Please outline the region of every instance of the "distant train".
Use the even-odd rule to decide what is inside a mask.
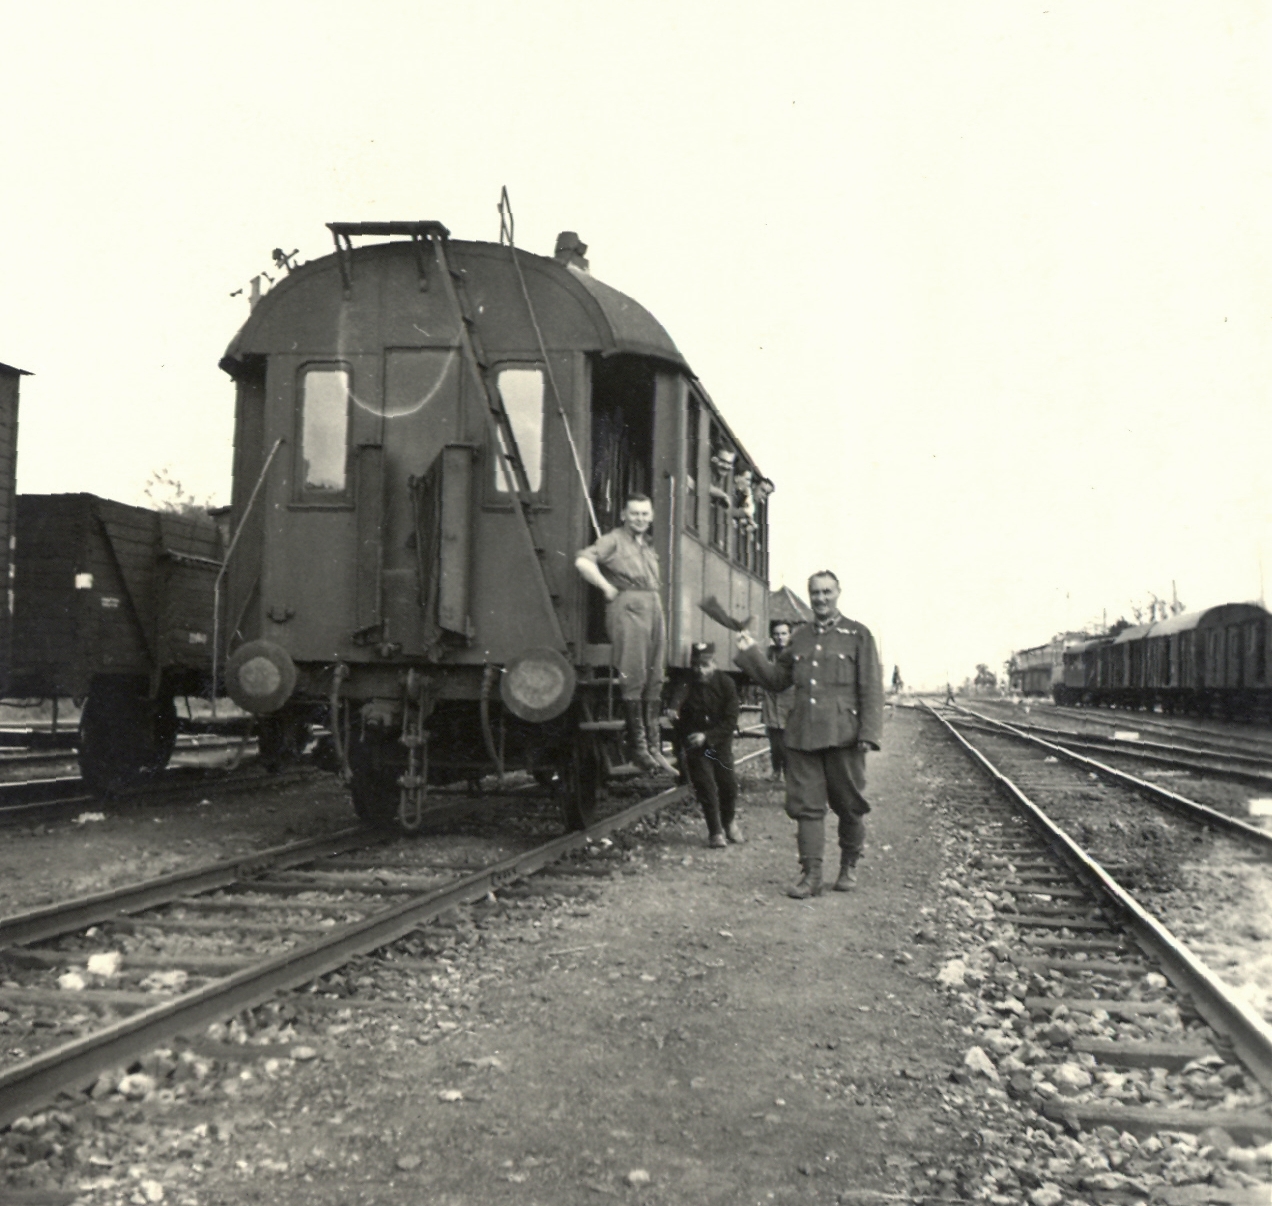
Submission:
[[[375,824],[412,829],[428,787],[518,769],[560,786],[567,823],[580,826],[589,818],[619,730],[602,598],[572,568],[577,551],[617,524],[626,494],[653,498],[672,673],[686,673],[692,641],[727,642],[731,632],[696,606],[712,594],[731,615],[767,630],[768,496],[771,489],[658,321],[645,308],[591,276],[576,235],[565,232],[552,258],[518,252],[512,245],[454,241],[437,221],[330,223],[336,253],[297,268],[260,299],[221,362],[237,388],[232,547],[214,651],[236,703],[287,728],[319,720],[329,726],[360,817]]]
[[[1268,656],[1272,617],[1260,603],[1230,603],[1175,616],[1151,624],[1128,627],[1115,634],[1068,641],[1063,648],[1061,680],[1054,684],[1053,694],[1057,703],[1160,710],[1164,712],[1265,720],[1272,719],[1272,671]]]

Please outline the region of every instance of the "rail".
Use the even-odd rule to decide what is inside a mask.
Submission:
[[[388,945],[450,908],[475,901],[687,796],[689,787],[673,785],[588,826],[501,861],[331,931],[327,935],[117,1021],[96,1032],[33,1056],[0,1073],[0,1127],[58,1092],[82,1086],[103,1069],[134,1060],[164,1042],[260,1004],[281,992],[295,989],[339,967],[352,958]],[[330,850],[369,845],[378,837],[366,830],[347,830],[330,838],[313,840],[138,885],[74,902],[73,923],[64,907],[55,907],[0,921],[0,941],[11,944],[51,937],[164,902],[192,890],[208,891],[232,882],[252,884],[241,877],[248,872],[314,862],[325,842]],[[737,759],[740,764],[765,754],[760,750]]]
[[[957,709],[988,723],[1020,740],[1034,744],[1054,754],[1075,762],[1098,774],[1119,781],[1160,799],[1199,822],[1236,834],[1265,849],[1272,850],[1272,834],[1213,808],[1165,788],[1055,743],[1046,741],[1005,722],[986,717],[956,704]],[[931,713],[949,727],[948,722],[929,705],[925,705]]]
[[[1272,1030],[1248,1005],[1237,999],[1217,977],[1113,879],[1106,870],[1051,821],[1027,795],[928,703],[927,710],[1026,816],[1031,825],[1043,836],[1049,849],[1082,882],[1104,900],[1145,952],[1157,959],[1167,977],[1182,991],[1189,995],[1198,1014],[1218,1033],[1226,1036],[1240,1059],[1264,1088],[1272,1092]],[[1118,776],[1138,785],[1140,781],[1119,772]]]

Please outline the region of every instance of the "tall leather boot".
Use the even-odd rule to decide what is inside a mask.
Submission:
[[[796,899],[806,899],[820,895],[823,889],[822,874],[822,859],[806,859],[801,861],[801,865],[803,873],[801,879],[793,886],[787,889],[786,894],[790,897]]]
[[[797,884],[787,890],[787,895],[796,899],[806,899],[822,894],[822,868],[824,848],[824,817],[813,820],[803,819],[798,821],[797,842],[803,874]]]
[[[841,857],[839,873],[832,890],[839,892],[847,892],[853,889],[856,883],[856,857],[845,851],[841,851]]]
[[[641,699],[631,700],[623,699],[623,705],[629,758],[631,762],[645,772],[651,772],[661,769],[648,750]]]
[[[648,752],[660,771],[674,775],[678,773],[675,768],[662,754],[661,706],[658,700],[646,700],[644,704],[645,728]]]

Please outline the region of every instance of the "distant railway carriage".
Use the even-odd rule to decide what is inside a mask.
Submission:
[[[153,511],[83,494],[17,496],[12,655],[8,669],[6,695],[11,698],[84,698],[80,725],[79,752],[81,771],[90,790],[104,791],[166,765],[177,735],[174,697],[203,693],[209,688],[213,587],[222,554],[218,530],[211,520]]]
[[[337,252],[296,269],[260,300],[221,363],[237,384],[233,511],[236,535],[221,618],[227,689],[242,706],[286,724],[323,712],[331,726],[361,816],[381,824],[415,825],[426,787],[519,768],[567,783],[567,820],[586,820],[605,769],[615,690],[600,593],[586,587],[572,567],[577,550],[616,524],[627,493],[648,493],[657,509],[653,540],[661,561],[670,665],[683,672],[694,640],[728,641],[731,633],[696,607],[709,594],[762,634],[767,623],[767,494],[771,490],[660,324],[639,304],[589,275],[576,236],[562,235],[554,259],[516,252],[510,246],[456,241],[436,222],[332,223]],[[386,240],[354,248],[361,235]]]
[[[1056,672],[1052,643],[1018,651],[1013,654],[1009,666],[1009,683],[1012,691],[1025,695],[1045,695],[1051,692]]]
[[[1074,639],[1080,639],[1083,634],[1064,632],[1056,635],[1046,644],[1014,652],[1008,664],[1009,685],[1012,691],[1024,695],[1050,695],[1064,680],[1064,650]]]
[[[1124,629],[1118,634],[1071,645],[1065,649],[1063,683],[1056,686],[1056,702],[1132,708],[1159,708],[1171,712],[1226,715],[1231,717],[1272,718],[1272,682],[1268,654],[1272,616],[1259,604],[1236,602]]]

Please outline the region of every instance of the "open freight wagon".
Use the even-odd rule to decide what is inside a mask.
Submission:
[[[152,511],[84,494],[17,495],[13,575],[12,640],[5,695],[9,698],[82,699],[78,755],[86,787],[100,794],[123,786],[166,765],[177,735],[176,696],[206,694],[211,684],[211,636],[214,584],[222,559],[221,534],[211,519]]]

